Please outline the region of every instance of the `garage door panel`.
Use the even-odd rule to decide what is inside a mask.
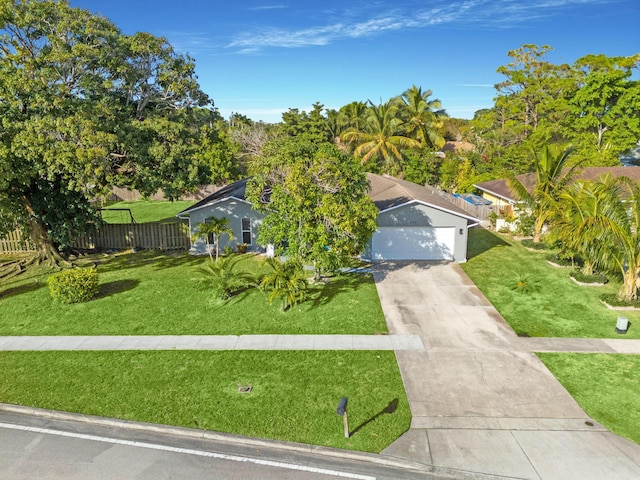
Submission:
[[[455,228],[451,227],[380,227],[374,234],[372,238],[372,251],[374,260],[452,260],[454,256]]]

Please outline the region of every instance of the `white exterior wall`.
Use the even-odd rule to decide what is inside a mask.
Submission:
[[[221,251],[228,245],[235,249],[236,245],[242,243],[242,218],[246,217],[251,220],[251,243],[246,250],[251,251],[259,251],[263,250],[263,246],[258,245],[257,240],[258,230],[264,216],[252,208],[251,204],[245,201],[233,198],[229,198],[213,204],[214,205],[203,206],[189,213],[190,232],[192,236],[196,230],[198,224],[205,223],[207,218],[227,218],[229,222],[228,225],[233,231],[234,239],[231,241],[227,235],[222,235],[220,241],[219,250]],[[203,237],[192,239],[191,252],[197,254],[206,254],[206,239]]]

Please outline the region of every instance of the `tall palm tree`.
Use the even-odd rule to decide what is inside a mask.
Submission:
[[[514,176],[509,179],[509,185],[530,210],[534,218],[534,242],[539,242],[544,226],[551,218],[555,210],[555,205],[561,192],[573,181],[579,162],[569,165],[570,154],[574,151],[571,147],[560,149],[554,146],[545,145],[541,155],[534,151],[535,184],[530,192],[527,186]]]
[[[595,235],[593,219],[598,215],[602,204],[607,195],[604,183],[577,181],[569,186],[559,194],[557,209],[550,223],[552,238],[559,240],[566,251],[577,254],[583,259],[584,263],[582,270],[585,275],[592,275],[594,263],[598,263],[594,242]]]
[[[368,111],[368,107],[367,103],[359,101],[354,101],[340,108],[339,113],[340,130],[342,131],[351,128],[357,130],[361,130],[366,122],[365,119]]]
[[[444,145],[445,140],[439,132],[443,125],[442,117],[447,116],[439,99],[429,99],[433,92],[430,90],[423,91],[421,87],[413,86],[404,92],[397,98],[400,114],[406,123],[408,130],[408,134],[422,142],[422,144],[434,150],[440,149]]]
[[[212,217],[205,222],[197,224],[196,228],[192,237],[193,239],[204,235],[207,251],[212,261],[213,259],[211,252],[211,243],[215,243],[215,260],[217,261],[219,257],[219,239],[222,234],[227,234],[230,240],[234,239],[233,230],[228,225],[228,218],[218,218]],[[210,236],[214,237],[213,242],[210,242]]]
[[[360,130],[351,129],[341,134],[341,139],[354,147],[354,155],[360,158],[363,165],[370,160],[374,160],[381,165],[384,171],[391,174],[401,173],[402,169],[403,149],[420,147],[420,142],[404,135],[403,121],[398,115],[398,108],[391,100],[376,106],[371,104],[364,128]]]
[[[603,269],[612,272],[618,271],[622,274],[623,283],[619,293],[620,298],[627,301],[637,300],[637,283],[640,272],[640,188],[637,183],[624,177],[614,179],[606,178],[600,182],[589,184],[578,184],[562,194],[560,205],[564,208],[579,211],[579,220],[567,233],[572,235],[572,245],[588,255],[594,263]],[[575,215],[567,211],[565,217]]]

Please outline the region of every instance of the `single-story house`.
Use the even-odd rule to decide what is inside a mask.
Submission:
[[[506,207],[510,209],[520,201],[517,195],[510,187],[507,179],[498,179],[479,183],[473,186],[482,192],[482,197],[490,201],[499,207]],[[575,180],[594,181],[601,179],[607,175],[614,177],[620,177],[625,176],[639,183],[640,183],[640,167],[632,166],[617,166],[613,167],[586,167],[577,171]],[[520,174],[516,178],[522,182],[530,193],[536,185],[536,173]]]
[[[377,221],[379,225],[362,257],[373,261],[392,260],[446,260],[460,262],[466,261],[468,228],[478,224],[478,220],[429,188],[386,175],[369,174],[370,189],[369,195],[379,210]],[[190,232],[194,233],[198,224],[212,217],[226,217],[235,237],[231,241],[223,235],[220,241],[220,248],[229,245],[233,247],[240,243],[246,243],[249,251],[266,251],[266,246],[258,245],[257,234],[264,215],[252,208],[252,204],[245,199],[247,179],[243,179],[221,189],[181,212],[176,216],[189,220]],[[206,254],[205,238],[196,238],[192,243],[191,253]]]

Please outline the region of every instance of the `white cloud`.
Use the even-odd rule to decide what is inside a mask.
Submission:
[[[379,5],[374,4],[370,7],[377,10],[377,14],[372,14],[367,18],[367,12],[359,11],[358,17],[346,11],[338,16],[339,21],[332,22],[328,18],[326,24],[302,29],[291,29],[267,27],[256,32],[243,32],[226,46],[237,49],[237,53],[253,53],[266,48],[296,48],[310,46],[322,46],[343,39],[380,35],[386,32],[408,29],[422,29],[433,25],[455,23],[462,25],[474,25],[489,29],[514,28],[526,21],[556,14],[562,9],[590,4],[608,4],[617,0],[470,0],[453,2],[439,0],[434,6],[421,10],[411,7],[389,9],[381,14]],[[277,8],[273,6],[263,8]]]
[[[247,10],[254,11],[268,10],[283,9],[287,8],[287,6],[285,5],[268,5],[266,6],[265,6],[248,7]]]

